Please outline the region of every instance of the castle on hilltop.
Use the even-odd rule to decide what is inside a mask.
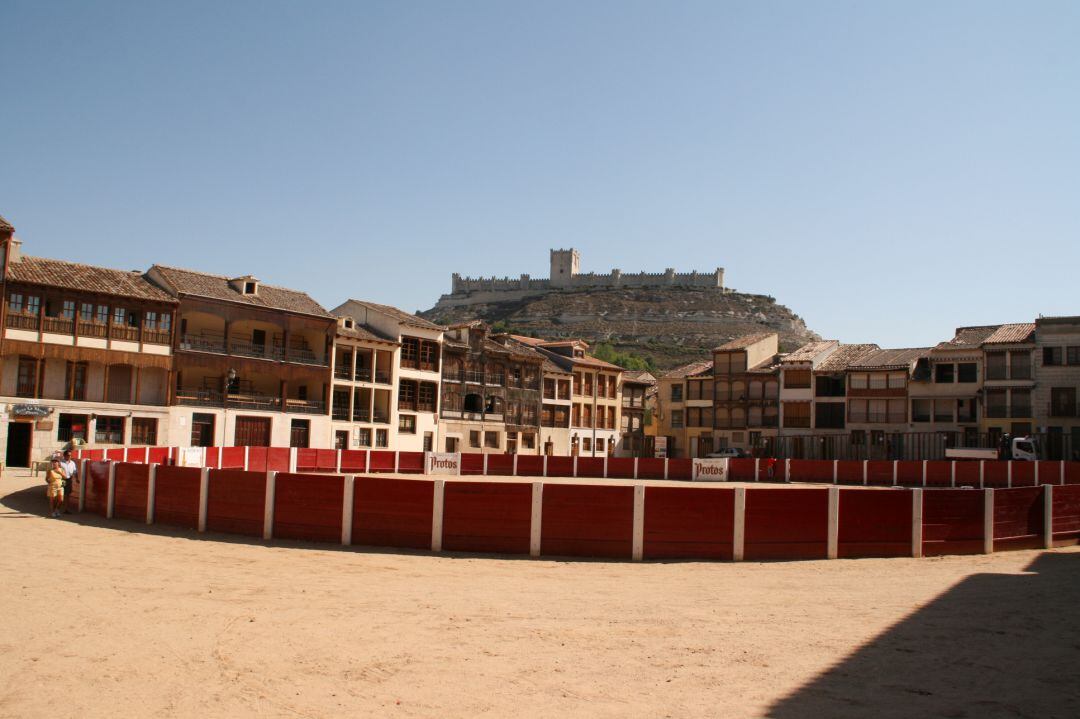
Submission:
[[[575,249],[550,249],[550,274],[548,279],[533,279],[526,273],[517,278],[479,278],[463,277],[457,273],[452,274],[452,295],[442,297],[443,301],[475,295],[479,293],[499,293],[499,299],[511,299],[505,293],[512,293],[522,297],[543,292],[583,289],[650,288],[665,288],[678,287],[724,289],[724,268],[719,268],[709,273],[677,273],[671,267],[660,273],[642,273],[626,274],[615,268],[608,274],[580,273],[580,253]]]

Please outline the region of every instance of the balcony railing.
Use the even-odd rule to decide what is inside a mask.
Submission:
[[[116,340],[136,342],[139,340],[139,328],[125,325],[119,325],[113,324],[110,329],[110,335],[112,339]]]
[[[364,409],[354,408],[353,417],[353,422],[362,422],[366,423],[371,421],[371,414],[369,409]]]
[[[375,383],[382,384],[391,384],[391,376],[389,372],[384,370],[376,370],[374,375],[374,379]]]
[[[306,400],[287,398],[285,412],[292,413],[315,414],[326,414],[326,403],[321,400]]]
[[[143,342],[145,343],[169,345],[171,341],[171,332],[166,330],[154,329],[143,329]]]
[[[286,355],[287,361],[292,363],[322,366],[326,365],[325,361],[317,357],[315,353],[311,350],[306,348],[290,348]]]
[[[332,411],[332,419],[339,421],[348,421],[349,417],[349,409],[346,402],[346,405],[342,407],[335,404]]]
[[[107,338],[108,334],[108,325],[104,323],[100,323],[91,321],[79,321],[78,330],[80,336],[99,338]]]
[[[852,413],[849,421],[859,423],[902,423],[906,422],[906,416],[902,414],[895,414],[872,412],[867,413]]]
[[[6,325],[8,328],[29,330],[37,331],[39,326],[39,319],[38,315],[34,315],[18,313],[11,313],[6,316]]]
[[[444,372],[443,377],[443,381],[456,382],[464,382],[464,373],[460,371],[450,371],[448,372]]]
[[[378,409],[374,411],[374,423],[389,424],[389,413]]]
[[[255,393],[246,393],[244,394],[229,394],[226,398],[226,402],[227,406],[243,409],[266,411],[276,411],[280,409],[281,405],[281,397]]]
[[[505,375],[488,373],[485,377],[484,383],[487,385],[496,386],[503,386],[505,383]]]
[[[218,407],[224,406],[223,395],[219,392],[214,390],[194,389],[190,389],[182,388],[177,391],[176,398],[177,404],[191,406]]]
[[[182,335],[180,342],[180,349],[221,354],[225,354],[225,346],[223,338],[206,337],[198,335]]]
[[[334,378],[351,381],[353,378],[353,373],[350,366],[336,366],[334,370]]]
[[[810,428],[810,417],[784,417],[784,428]]]
[[[372,371],[370,367],[357,367],[355,373],[354,381],[371,382],[372,380]]]
[[[229,344],[229,354],[236,356],[246,357],[276,361],[282,360],[284,356],[282,350],[279,348],[268,346],[264,343],[253,343],[247,340],[231,338]]]
[[[60,334],[73,334],[74,327],[74,323],[73,319],[61,317],[44,317],[42,328],[44,332]]]

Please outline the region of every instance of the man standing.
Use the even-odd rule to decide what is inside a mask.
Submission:
[[[60,467],[64,475],[64,494],[65,498],[64,507],[64,513],[70,514],[70,510],[68,507],[68,498],[70,498],[73,490],[73,485],[78,472],[77,466],[76,462],[72,459],[70,450],[63,451],[63,458],[60,464]]]

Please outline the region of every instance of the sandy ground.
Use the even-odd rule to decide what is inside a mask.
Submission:
[[[1073,549],[948,558],[723,564],[557,561],[343,550],[313,545],[252,542],[78,515],[48,520],[41,480],[8,473],[0,481],[0,717],[235,717],[239,716],[584,717],[1080,716],[1080,551]]]

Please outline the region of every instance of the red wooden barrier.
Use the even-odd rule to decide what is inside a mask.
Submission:
[[[94,461],[103,461],[105,457],[105,450],[101,449],[89,449],[83,450],[84,454],[84,458]]]
[[[791,481],[797,482],[832,483],[833,464],[832,460],[799,460],[793,459],[790,463]]]
[[[573,477],[573,457],[553,456],[548,458],[548,477]]]
[[[591,457],[579,456],[577,459],[577,476],[584,478],[604,478],[605,474],[605,470],[604,465],[605,461],[603,457]]]
[[[354,488],[352,545],[385,546],[400,548],[430,549],[431,545],[434,481],[375,477],[356,477]]]
[[[291,449],[287,447],[269,447],[266,453],[266,471],[273,471],[288,472],[290,468]]]
[[[329,473],[335,473],[337,470],[337,465],[338,451],[331,449],[318,449],[316,459],[316,470],[320,472]]]
[[[755,487],[746,489],[745,540],[745,559],[778,559],[825,558],[827,554],[828,534],[828,489],[807,488],[793,489]]]
[[[955,461],[955,486],[958,487],[966,486],[979,488],[980,466],[980,461]]]
[[[146,464],[146,460],[148,448],[143,446],[144,447],[129,447],[125,448],[125,458],[123,461],[134,464]]]
[[[146,522],[147,509],[149,486],[149,465],[145,464],[123,463],[116,465],[114,495],[114,517]]]
[[[154,464],[164,464],[168,462],[170,447],[149,447],[149,463]]]
[[[1065,485],[1053,487],[1053,503],[1052,507],[1053,517],[1053,538],[1055,542],[1073,543],[1080,539],[1080,485]]]
[[[544,457],[537,455],[517,455],[517,474],[520,476],[539,477],[543,476]]]
[[[278,473],[276,477],[274,506],[273,537],[307,541],[340,542],[342,529],[342,505],[344,494],[344,482],[341,476],[331,475]]]
[[[1012,469],[1012,487],[1030,487],[1035,486],[1034,476],[1035,466],[1035,462],[1025,461],[1011,461]]]
[[[125,448],[122,447],[118,448],[111,448],[105,449],[105,459],[116,462],[123,462],[125,459]]]
[[[461,469],[460,473],[463,475],[484,475],[484,455],[479,453],[463,453],[461,456]]]
[[[899,485],[910,487],[918,487],[922,485],[922,473],[923,461],[901,460],[897,464],[897,480]]]
[[[633,479],[635,472],[635,460],[632,458],[625,458],[609,457],[607,461],[607,478]]]
[[[844,485],[863,485],[863,462],[858,460],[844,460],[838,462],[837,469],[837,484]]]
[[[509,554],[529,554],[530,544],[532,486],[526,483],[490,482],[446,482],[444,493],[444,506],[442,547],[449,551],[490,552]]]
[[[398,469],[398,473],[412,473],[423,474],[425,471],[425,456],[423,452],[399,452]]]
[[[1065,484],[1080,484],[1080,462],[1071,461],[1069,462],[1065,462]],[[1059,468],[1059,478],[1060,476],[1060,466]]]
[[[950,487],[951,475],[953,462],[942,460],[926,461],[926,474],[927,478],[926,487]]]
[[[630,486],[608,486],[551,484],[544,487],[543,495],[541,548],[542,554],[560,556],[606,557],[626,559],[630,558],[632,550],[633,500],[634,487]]]
[[[155,484],[154,523],[193,529],[197,529],[199,512],[201,469],[170,466],[159,466],[156,471]]]
[[[1006,488],[1008,485],[1008,462],[1004,461],[986,461],[984,464],[984,487],[995,488]]]
[[[698,487],[660,487],[650,486],[645,488],[645,504],[643,556],[648,559],[669,558],[708,559],[732,559],[734,531],[734,489],[710,489]]]
[[[755,460],[751,458],[731,458],[728,464],[729,476],[731,481],[755,481]],[[672,474],[671,478],[688,479],[692,478],[692,465],[687,471],[688,473],[686,477],[676,477]],[[684,460],[689,462],[692,460]]]
[[[642,479],[664,479],[665,469],[665,460],[661,458],[638,458],[638,477]],[[549,470],[550,468],[550,457],[549,459]]]
[[[264,447],[253,447],[246,447],[248,462],[247,468],[251,471],[266,472],[268,467],[267,458],[267,452],[268,448]],[[246,448],[239,448],[242,450]]]
[[[867,462],[867,484],[875,486],[889,486],[893,485],[893,462],[890,460],[872,460]]]
[[[221,464],[220,469],[245,469],[246,447],[225,447],[220,449]],[[261,448],[250,448],[254,452]],[[207,462],[207,466],[216,466]],[[259,452],[260,456],[265,455]],[[265,467],[265,460],[262,465]]]
[[[396,453],[391,451],[383,450],[373,450],[369,452],[369,472],[387,472],[391,473],[395,471],[396,457]]]
[[[109,463],[104,461],[90,461],[87,466],[86,476],[83,480],[83,486],[86,492],[86,498],[84,502],[84,509],[105,517],[107,513],[107,500]]]
[[[367,471],[366,463],[367,459],[367,452],[364,450],[341,450],[341,471],[344,473],[362,473]]]
[[[207,530],[258,537],[263,537],[265,505],[266,472],[247,472],[240,470],[211,470],[209,480],[207,515]]]
[[[299,472],[311,472],[316,470],[318,466],[318,450],[307,448],[298,448],[296,452],[296,470]]]
[[[505,454],[487,454],[487,470],[486,474],[489,476],[508,476],[512,475],[513,463],[513,455]]]
[[[980,553],[983,549],[983,516],[984,492],[968,489],[942,489],[923,493],[923,553],[928,555]],[[974,464],[977,470],[977,462],[957,462],[958,472],[961,464]]]
[[[692,459],[681,458],[679,459],[668,459],[668,478],[674,480],[692,480]]]
[[[216,447],[205,447],[204,466],[212,468],[218,468],[219,458],[224,448]]]
[[[838,556],[843,558],[866,557],[895,557],[912,555],[912,493],[908,491],[868,491],[856,489],[844,489],[839,492],[838,523]]]
[[[1044,504],[1043,489],[1035,487],[994,490],[994,550],[1009,549],[1039,548],[1043,546],[1043,526]]]

